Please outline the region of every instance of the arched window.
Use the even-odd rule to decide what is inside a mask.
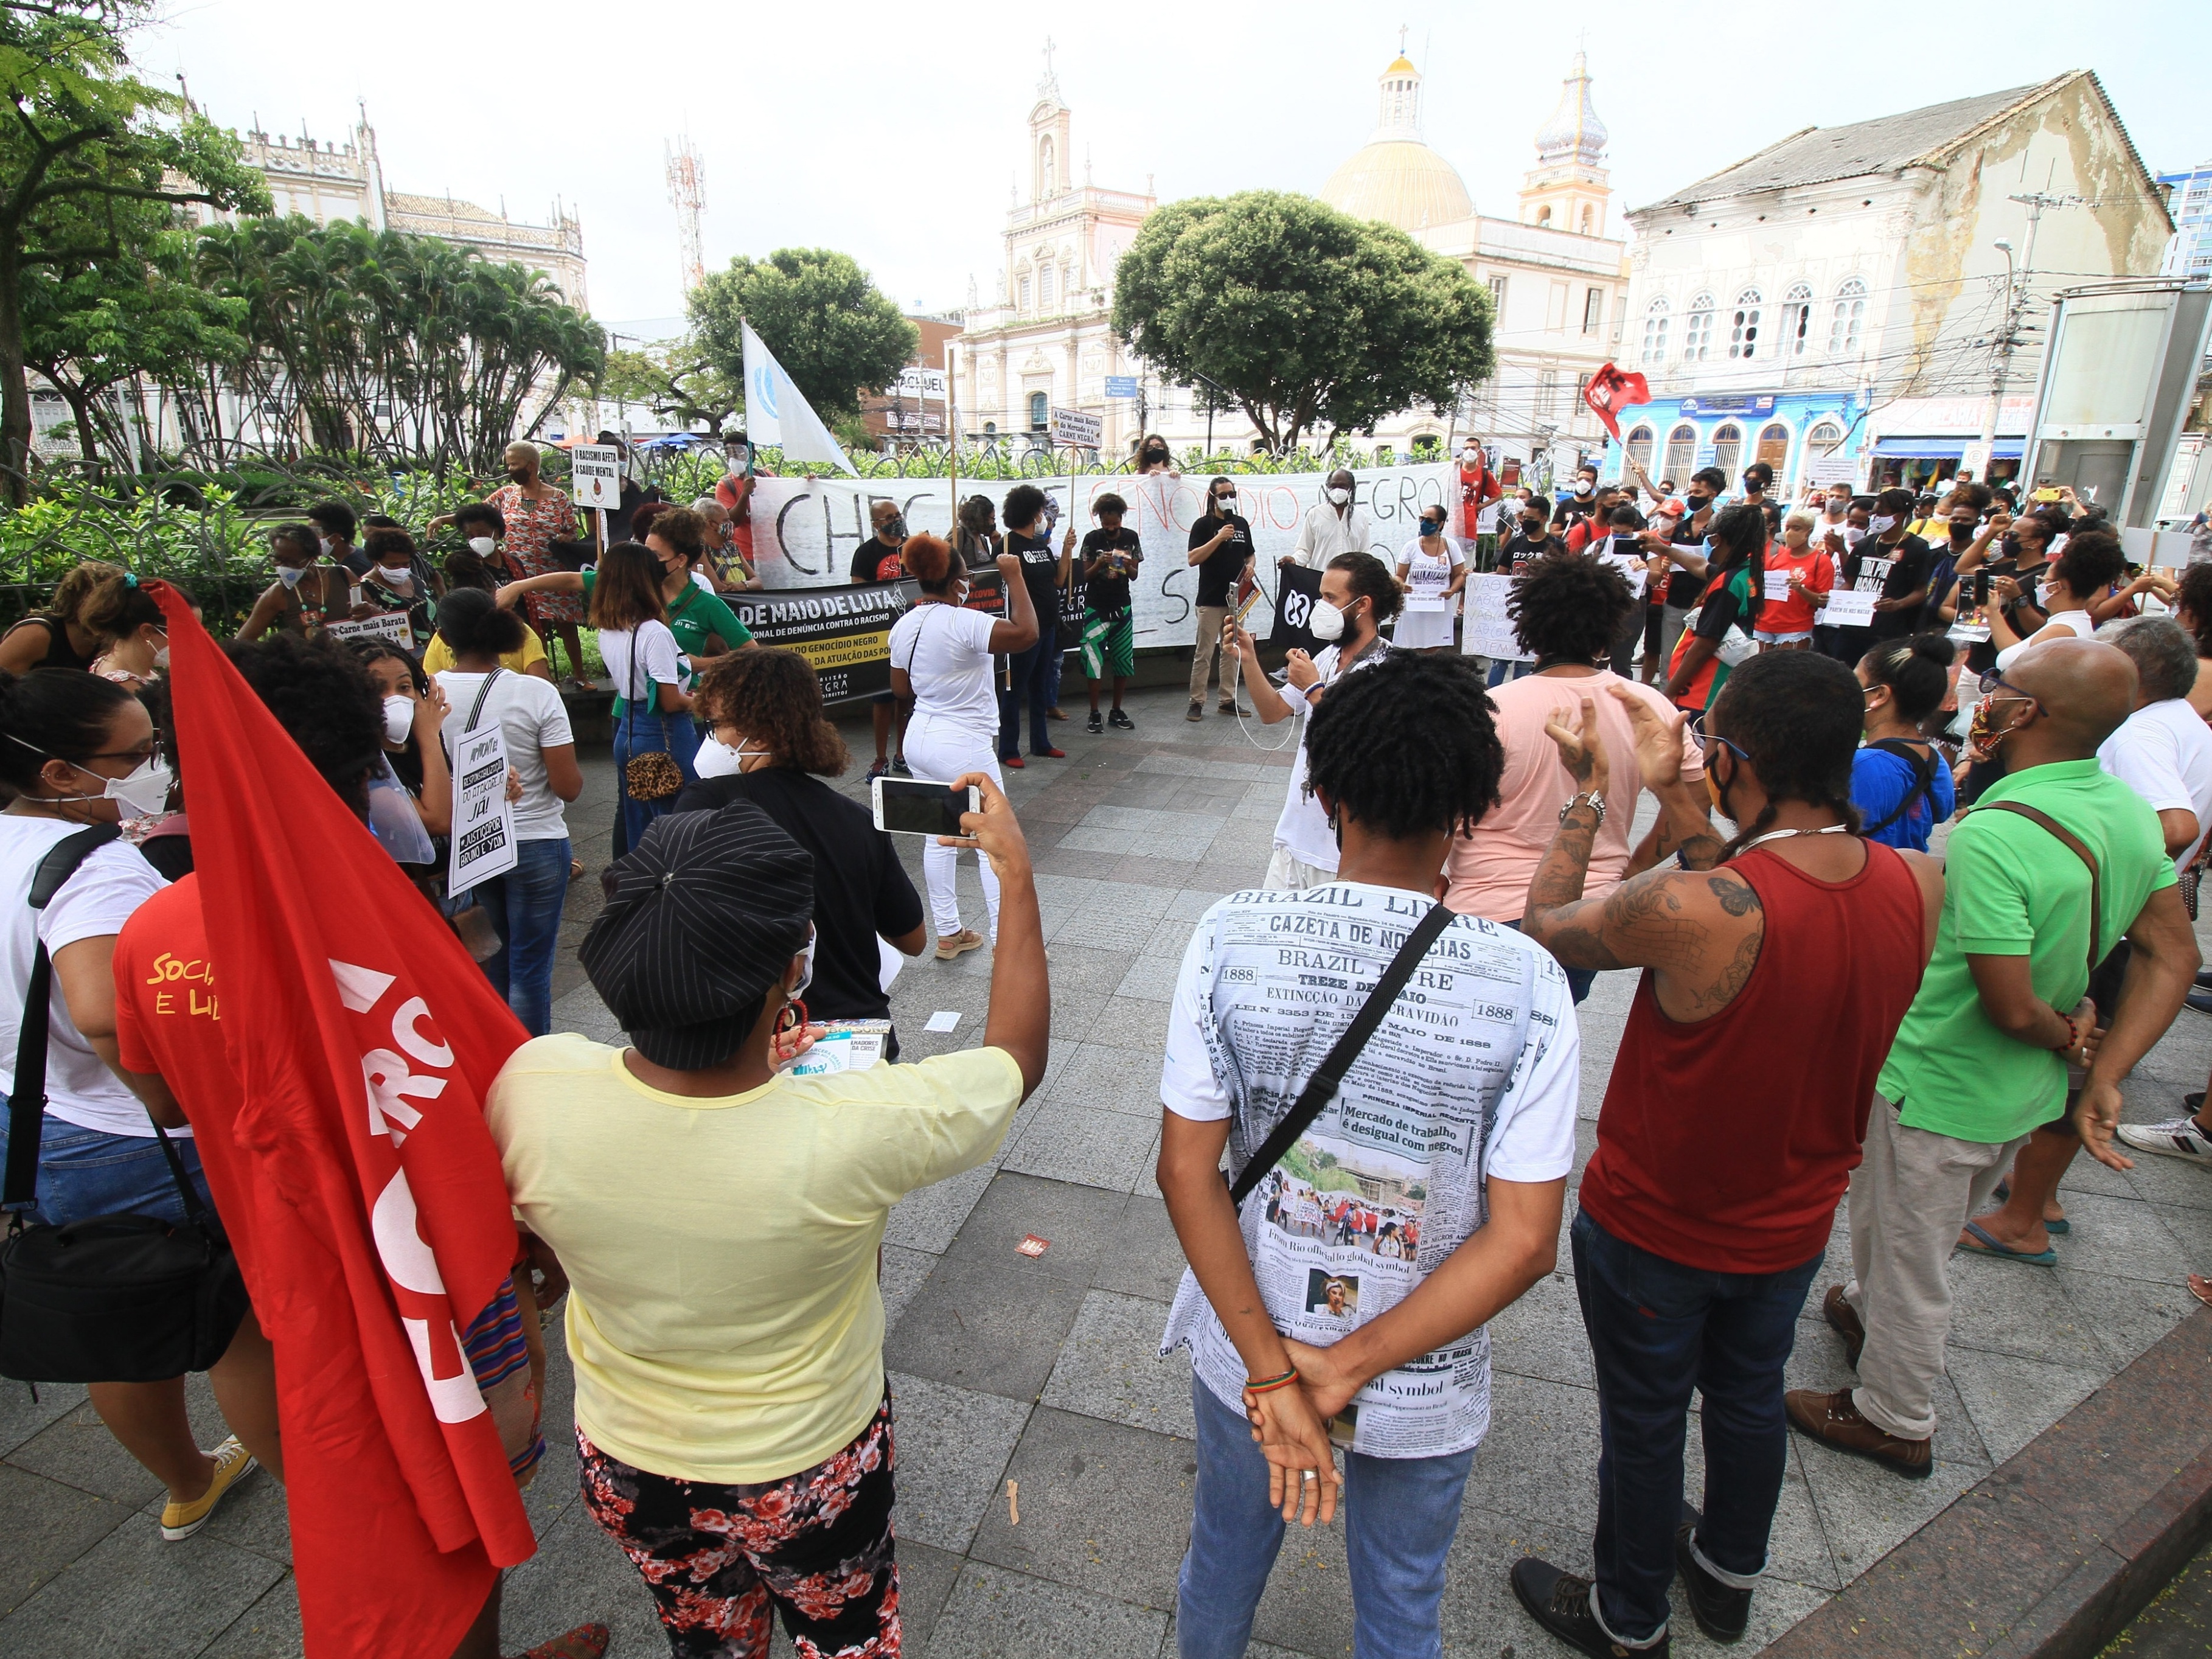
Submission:
[[[1812,295],[1809,286],[1801,283],[1792,286],[1785,298],[1783,308],[1780,350],[1785,360],[1802,358],[1808,351]]]
[[[1025,313],[1030,310],[1031,303],[1031,277],[1025,274],[1018,278],[1018,305],[1020,311]]]
[[[1737,296],[1732,316],[1731,334],[1728,349],[1729,358],[1747,360],[1755,356],[1761,316],[1761,295],[1756,289],[1747,289]]]
[[[1807,442],[1813,449],[1825,453],[1832,451],[1841,444],[1844,435],[1841,428],[1832,422],[1824,421],[1813,428],[1807,436]]]
[[[1790,432],[1785,424],[1774,422],[1760,431],[1755,459],[1772,468],[1778,483],[1784,477],[1789,449]]]
[[[1648,306],[1644,327],[1641,361],[1646,364],[1660,364],[1665,362],[1670,319],[1668,301],[1663,296],[1655,296]]]
[[[1582,209],[1580,225],[1581,234],[1587,235],[1594,234],[1594,209],[1586,204]]]
[[[1662,480],[1673,479],[1679,486],[1693,465],[1696,449],[1696,431],[1693,426],[1686,423],[1676,426],[1669,434],[1661,472]]]
[[[1039,266],[1038,277],[1038,291],[1040,308],[1048,307],[1053,304],[1054,289],[1054,269],[1049,263]]]
[[[1540,208],[1535,223],[1540,226],[1550,224],[1553,219],[1553,209],[1548,204]]]
[[[1856,356],[1860,350],[1868,289],[1863,281],[1856,277],[1848,280],[1838,289],[1833,307],[1826,353],[1832,357]]]
[[[1712,295],[1709,293],[1698,295],[1692,302],[1683,336],[1683,362],[1694,362],[1708,360],[1711,344],[1716,303]]]
[[[1034,432],[1045,430],[1048,424],[1048,397],[1046,392],[1040,390],[1030,393],[1029,398],[1030,428]]]
[[[1652,456],[1655,433],[1649,426],[1638,426],[1630,432],[1624,445],[1627,460],[1636,466],[1648,470]]]
[[[1731,422],[1723,425],[1715,431],[1713,440],[1715,459],[1713,465],[1729,477],[1734,478],[1741,449],[1741,430]]]

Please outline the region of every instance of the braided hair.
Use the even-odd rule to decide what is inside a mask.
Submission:
[[[1838,661],[1813,652],[1763,652],[1732,672],[1708,717],[1713,732],[1747,754],[1768,799],[1753,822],[1744,825],[1721,854],[1724,862],[1773,825],[1781,801],[1801,801],[1836,812],[1856,835],[1861,820],[1850,799],[1853,762],[1863,729],[1864,693],[1853,672]]]
[[[1378,834],[1398,841],[1437,830],[1467,834],[1496,803],[1504,758],[1481,672],[1468,657],[1393,652],[1339,680],[1313,711],[1305,741],[1308,791],[1324,790],[1337,807]]]
[[[1764,552],[1770,537],[1765,513],[1760,507],[1747,502],[1736,502],[1721,510],[1711,521],[1709,532],[1713,554],[1708,570],[1709,588],[1712,579],[1726,575],[1740,567],[1747,568],[1748,601],[1746,610],[1748,617],[1755,622],[1764,605]]]

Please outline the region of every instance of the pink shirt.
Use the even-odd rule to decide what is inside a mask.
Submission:
[[[1455,837],[1447,862],[1447,905],[1455,911],[1495,921],[1518,922],[1542,856],[1556,835],[1559,811],[1577,790],[1544,726],[1551,718],[1577,719],[1580,699],[1589,696],[1595,705],[1608,765],[1606,817],[1595,837],[1584,894],[1601,897],[1620,884],[1629,855],[1631,827],[1640,789],[1628,713],[1606,688],[1623,685],[1664,719],[1673,720],[1678,712],[1654,689],[1601,671],[1583,677],[1528,676],[1492,690],[1497,729],[1505,756],[1498,805],[1480,820],[1471,839]],[[1701,760],[1693,748],[1686,748],[1682,776],[1694,781],[1703,774]]]

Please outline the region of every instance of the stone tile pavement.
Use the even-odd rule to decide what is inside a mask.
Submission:
[[[1154,1356],[1182,1261],[1151,1173],[1158,1144],[1157,1074],[1168,998],[1188,925],[1214,897],[1261,874],[1290,756],[1254,749],[1223,716],[1186,725],[1176,690],[1133,697],[1139,732],[1095,738],[1060,726],[1067,761],[1036,761],[1009,780],[1035,854],[1053,975],[1054,1051],[1048,1076],[988,1165],[908,1197],[893,1213],[884,1245],[888,1364],[897,1407],[900,1558],[910,1651],[936,1659],[1120,1659],[1173,1653],[1173,1595],[1194,1470],[1188,1363]],[[2055,1272],[1962,1258],[1950,1267],[1960,1300],[1932,1480],[1914,1484],[1795,1441],[1766,1581],[1754,1603],[1753,1648],[1803,1617],[2130,1361],[2192,1306],[2179,1276],[2212,1260],[2212,1173],[2148,1158],[2126,1176],[2079,1161],[2064,1195],[2075,1224]],[[0,1385],[0,1647],[11,1659],[289,1656],[301,1644],[281,1493],[258,1478],[185,1545],[160,1542],[155,1484],[107,1437],[76,1389]],[[1596,1404],[1563,1238],[1559,1268],[1495,1323],[1494,1420],[1469,1486],[1443,1608],[1445,1651],[1457,1656],[1563,1653],[1512,1605],[1504,1568],[1530,1550],[1586,1571],[1595,1505]],[[557,1324],[547,1412],[554,1452],[528,1498],[544,1547],[507,1582],[510,1652],[591,1617],[611,1622],[624,1659],[665,1651],[641,1583],[578,1504]],[[1289,1538],[1259,1613],[1255,1655],[1326,1657],[1351,1650],[1342,1528]],[[976,1042],[988,1000],[986,951],[908,965],[894,990],[902,1043],[914,1056]],[[2212,1024],[2187,1012],[2129,1085],[2130,1118],[2163,1116],[2212,1069]],[[1603,975],[1583,1013],[1585,1158],[1633,980]],[[1790,1371],[1796,1385],[1838,1386],[1847,1379],[1838,1343],[1810,1308]],[[599,761],[571,820],[592,870],[605,865],[612,773]],[[616,1034],[569,955],[561,968],[556,1023],[605,1038]],[[571,933],[587,926],[598,894],[589,878],[572,889]],[[220,1431],[205,1388],[194,1386],[195,1414],[210,1444]],[[1707,1650],[1686,1614],[1674,1625],[1678,1652]],[[920,1029],[939,1009],[963,1015],[949,1037]],[[1036,1261],[1014,1252],[1025,1233],[1051,1241]],[[982,914],[971,870],[963,868],[969,920]],[[1008,1478],[1019,1481],[1019,1525],[1004,1498]],[[865,765],[866,725],[846,729]],[[1840,1215],[1830,1261],[1848,1254]]]

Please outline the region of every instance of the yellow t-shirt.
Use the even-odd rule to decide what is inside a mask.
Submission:
[[[526,672],[532,664],[545,662],[546,652],[535,630],[526,627],[524,644],[519,651],[502,654],[499,659],[503,667],[515,673]],[[425,674],[434,674],[451,669],[455,665],[453,654],[441,635],[434,633],[422,653],[422,661]]]
[[[509,1059],[491,1091],[487,1112],[517,1216],[556,1250],[572,1282],[565,1322],[578,1427],[603,1451],[653,1474],[726,1484],[779,1480],[830,1458],[860,1431],[882,1401],[884,1321],[876,1260],[890,1207],[909,1191],[980,1164],[1000,1143],[1023,1091],[1019,1067],[1004,1049],[984,1048],[849,1073],[775,1079],[742,1096],[700,1099],[665,1094],[638,1081],[615,1048],[571,1033],[529,1041]]]

